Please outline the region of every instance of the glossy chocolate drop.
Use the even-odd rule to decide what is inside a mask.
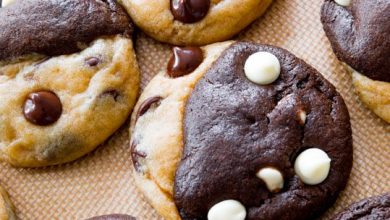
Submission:
[[[62,113],[62,104],[60,100],[57,95],[52,92],[48,91],[42,91],[38,92],[30,93],[25,102],[23,108],[24,117],[30,122],[37,125],[44,126],[52,124],[57,121],[60,117]]]
[[[173,54],[169,61],[167,71],[168,69],[168,75],[173,78],[180,77],[188,74],[194,71],[203,61],[203,53],[201,49],[197,47],[184,47],[182,48],[178,47],[174,47],[173,50]]]
[[[184,23],[194,23],[199,21],[203,19],[207,14],[209,10],[210,6],[210,0],[171,0],[171,11],[175,19]]]

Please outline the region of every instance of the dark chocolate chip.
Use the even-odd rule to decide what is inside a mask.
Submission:
[[[199,21],[203,19],[207,14],[209,10],[210,6],[210,0],[171,0],[171,11],[175,19],[184,23],[194,23]]]
[[[136,220],[136,218],[132,216],[128,215],[120,214],[113,214],[109,215],[106,215],[93,217],[86,220]]]
[[[162,97],[157,96],[146,99],[143,103],[142,103],[137,113],[136,120],[147,112],[153,104],[155,104],[159,105],[160,101],[161,101]]]
[[[100,59],[96,57],[90,57],[85,60],[85,61],[88,65],[92,67],[96,66],[100,63]]]
[[[173,54],[168,63],[167,71],[169,76],[173,78],[180,77],[188,74],[194,71],[203,61],[203,53],[201,49],[197,47],[174,47],[172,50]]]
[[[144,152],[139,151],[136,149],[137,145],[134,141],[131,144],[131,154],[133,165],[136,171],[140,173],[142,172],[141,167],[141,165],[139,161],[140,158],[146,158],[147,154]]]
[[[30,122],[37,125],[44,126],[52,124],[56,122],[60,117],[62,113],[62,104],[58,96],[52,92],[48,91],[39,91],[41,92],[36,92],[29,94],[24,104],[23,108],[23,112],[26,119]]]

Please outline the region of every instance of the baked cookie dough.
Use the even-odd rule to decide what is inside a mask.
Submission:
[[[199,48],[194,47],[174,48],[172,57],[166,70],[158,74],[145,89],[138,102],[132,116],[131,135],[131,152],[136,183],[154,208],[166,219],[207,219],[211,220],[278,219],[310,219],[321,214],[335,201],[339,192],[344,189],[352,166],[352,141],[349,114],[342,98],[335,88],[314,69],[287,51],[277,47],[240,42],[223,42]]]
[[[226,1],[218,0],[127,0],[120,0],[126,8],[135,23],[139,27],[146,33],[157,40],[176,45],[204,45],[229,39],[247,26],[266,11],[272,0],[241,0],[239,1],[231,0]]]
[[[345,210],[335,216],[332,220],[355,220],[359,219],[364,220],[383,220],[390,219],[390,193],[386,193],[386,194],[374,197],[367,198],[353,204]]]
[[[106,215],[98,216],[87,219],[88,220],[135,220],[137,219],[133,217],[128,215],[120,214],[109,214],[111,215]]]
[[[322,8],[321,19],[326,34],[337,57],[351,67],[353,83],[356,91],[363,103],[381,118],[390,123],[390,39],[388,35],[390,32],[390,1],[386,0],[352,0],[348,1],[342,0],[325,0]]]
[[[8,6],[0,9],[0,101],[0,159],[8,162],[15,166],[30,167],[44,166],[58,164],[74,160],[88,153],[114,133],[126,120],[135,103],[139,85],[139,72],[133,48],[131,37],[133,26],[123,8],[113,0],[41,0],[38,5],[36,0],[18,0]]]
[[[0,220],[16,220],[17,218],[14,212],[14,207],[10,199],[9,198],[8,194],[0,185]]]

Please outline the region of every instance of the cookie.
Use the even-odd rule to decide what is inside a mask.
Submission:
[[[152,1],[148,0],[121,0],[135,23],[139,27],[150,36],[160,41],[176,45],[204,45],[229,39],[247,26],[252,22],[263,14],[273,0],[248,0],[232,1],[210,0],[156,0]]]
[[[16,220],[17,218],[14,211],[14,207],[10,199],[9,198],[8,194],[0,185],[0,219],[5,220]]]
[[[337,57],[352,68],[352,72],[353,84],[357,93],[361,99],[367,106],[371,110],[386,121],[390,123],[390,75],[389,71],[390,65],[390,40],[388,36],[390,32],[390,1],[384,0],[352,0],[348,1],[342,0],[325,0],[321,12],[321,19],[326,34]]]
[[[105,215],[93,217],[88,219],[89,220],[135,220],[137,219],[133,217],[128,215],[120,214],[113,214],[109,215]]]
[[[18,0],[0,10],[0,98],[0,159],[8,162],[15,166],[30,167],[44,166],[58,164],[74,160],[88,153],[114,133],[126,120],[135,103],[139,85],[139,72],[131,38],[133,27],[130,19],[123,8],[114,0],[41,0],[38,5],[36,0]]]
[[[341,96],[332,85],[310,66],[284,49],[272,46],[241,42],[223,42],[200,48],[187,47],[174,49],[166,70],[158,74],[145,89],[136,106],[132,116],[131,133],[131,152],[136,183],[154,208],[166,219],[207,219],[211,220],[248,219],[310,219],[319,215],[331,205],[346,185],[352,165],[352,138],[348,111]]]
[[[374,197],[367,198],[353,204],[349,207],[335,216],[332,220],[355,220],[359,219],[363,220],[381,220],[390,219],[390,193],[386,193],[386,194]]]

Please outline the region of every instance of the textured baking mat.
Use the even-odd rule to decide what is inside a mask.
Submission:
[[[159,219],[158,215],[153,210],[146,202],[136,188],[132,179],[128,135],[128,122],[105,143],[92,153],[72,163],[53,167],[37,169],[15,169],[4,163],[0,163],[1,167],[0,181],[8,191],[16,207],[16,212],[20,219],[83,219],[97,215],[113,213],[126,213],[134,216],[141,220]],[[255,22],[236,38],[238,39],[276,45],[289,50],[313,66],[335,85],[344,98],[349,109],[352,123],[354,146],[354,162],[351,176],[347,187],[334,205],[322,218],[327,219],[342,208],[355,201],[371,195],[375,195],[390,191],[390,125],[382,121],[363,106],[353,92],[350,76],[346,69],[336,58],[332,52],[328,41],[323,32],[319,16],[322,0],[276,0],[264,17]],[[160,44],[140,33],[137,35],[136,47],[138,58],[142,72],[142,88],[162,68],[166,66],[170,53],[168,45]]]

